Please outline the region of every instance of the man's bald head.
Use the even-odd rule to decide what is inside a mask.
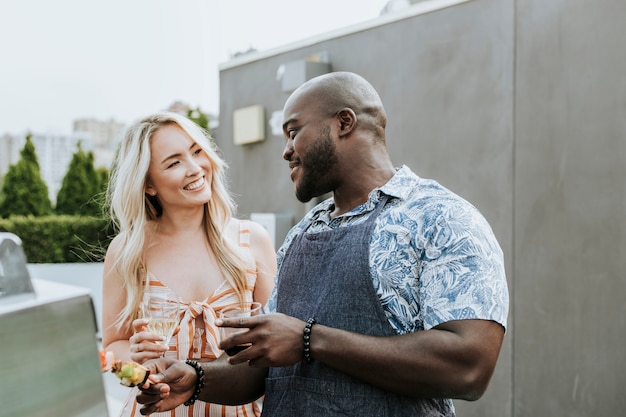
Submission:
[[[358,127],[375,132],[384,139],[384,129],[386,125],[386,114],[380,97],[372,85],[362,77],[350,72],[334,72],[316,77],[306,82],[293,92],[285,105],[285,109],[298,98],[306,97],[308,105],[314,106],[323,116],[330,116],[345,108],[351,108],[358,117]]]

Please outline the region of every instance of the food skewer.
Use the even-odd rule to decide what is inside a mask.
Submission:
[[[113,352],[103,350],[99,352],[101,366],[102,372],[111,372],[120,379],[120,384],[129,387],[140,386],[146,383],[147,380],[150,373],[148,369],[138,363],[131,361],[121,361],[115,359]]]

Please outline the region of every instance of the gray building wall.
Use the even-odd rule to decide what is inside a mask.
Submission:
[[[479,402],[455,401],[458,416],[539,416],[546,417],[623,415],[626,401],[620,390],[626,381],[626,367],[622,358],[626,339],[626,309],[621,299],[626,291],[626,195],[624,181],[626,177],[626,84],[625,35],[626,2],[619,0],[471,0],[423,14],[419,10],[441,1],[421,2],[408,11],[265,53],[244,56],[223,65],[220,71],[220,126],[213,134],[231,168],[232,189],[237,195],[242,218],[253,212],[289,213],[299,220],[308,208],[296,200],[286,164],[281,158],[285,139],[271,134],[270,113],[281,109],[289,93],[283,92],[276,71],[284,64],[325,52],[333,71],[355,71],[371,81],[382,96],[388,114],[387,145],[396,165],[407,164],[422,177],[434,178],[476,205],[490,222],[504,250],[512,304],[505,343],[490,388]],[[249,145],[233,145],[233,110],[259,104],[265,108],[267,140]]]
[[[626,382],[626,366],[623,357],[626,338],[626,310],[623,300],[626,293],[626,48],[626,3],[619,0],[586,1],[582,0],[525,0],[517,3],[516,79],[515,83],[514,216],[513,230],[514,244],[514,333],[513,370],[515,415],[576,416],[626,415],[626,399],[621,388]]]

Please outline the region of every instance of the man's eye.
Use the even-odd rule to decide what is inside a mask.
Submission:
[[[290,128],[292,129],[288,129],[287,132],[289,138],[292,139],[296,136],[297,132],[298,129],[294,128]]]

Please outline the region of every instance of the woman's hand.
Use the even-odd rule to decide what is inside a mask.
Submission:
[[[143,318],[135,319],[132,324],[134,332],[133,336],[129,338],[130,348],[130,354],[131,360],[141,364],[148,360],[162,357],[168,349],[168,347],[159,342],[163,342],[163,337],[147,330],[147,320]]]

